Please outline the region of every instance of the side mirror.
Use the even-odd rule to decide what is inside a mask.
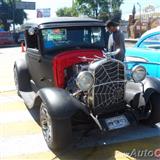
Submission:
[[[35,29],[32,27],[28,29],[28,34],[31,36],[35,34]]]

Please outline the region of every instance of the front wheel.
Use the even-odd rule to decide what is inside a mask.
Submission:
[[[58,150],[62,149],[66,146],[71,142],[71,125],[70,120],[58,119],[54,119],[54,116],[53,118],[52,113],[50,113],[47,106],[43,103],[42,102],[40,109],[40,122],[42,130],[44,137],[45,140],[48,146],[51,150]]]
[[[152,94],[150,98],[150,104],[149,104],[151,109],[149,117],[145,122],[149,124],[155,124],[159,122],[160,122],[160,94]]]

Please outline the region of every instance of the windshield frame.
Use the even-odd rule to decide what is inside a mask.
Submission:
[[[60,27],[56,26],[58,27],[46,28],[44,28],[40,30],[41,32],[41,46],[43,47],[41,47],[43,55],[47,55],[48,57],[48,55],[55,56],[53,55],[57,53],[55,52],[65,51],[65,50],[82,49],[99,49],[103,50],[105,47],[105,27],[101,25],[97,25],[96,27],[96,25],[92,26],[86,25],[88,26],[82,26],[76,27],[78,26],[74,26],[70,27],[72,26],[67,27],[69,26]],[[88,44],[84,45],[84,44],[85,43],[81,44],[76,45],[78,44],[72,45],[60,46],[55,49],[53,48],[46,49],[44,46],[44,37],[42,32],[45,30],[50,29],[54,30],[55,29],[65,29],[69,30],[67,29],[74,30],[79,30],[79,28],[83,30],[81,31],[84,31],[84,29],[90,29],[94,27],[94,28],[99,27],[101,30],[100,29],[101,33],[101,39],[102,45]]]

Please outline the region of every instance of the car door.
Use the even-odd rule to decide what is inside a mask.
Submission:
[[[51,60],[43,57],[41,54],[40,49],[40,42],[38,40],[38,35],[34,34],[35,35],[27,35],[26,42],[27,40],[27,48],[26,53],[27,51],[26,58],[29,70],[31,77],[31,84],[35,87],[37,87],[33,89],[37,90],[44,87],[49,86],[47,87],[53,86],[52,69]]]

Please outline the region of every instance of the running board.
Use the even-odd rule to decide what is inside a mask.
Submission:
[[[36,93],[33,91],[20,91],[20,94],[22,98],[24,101],[24,102],[29,109],[33,108],[35,99],[36,97]]]

